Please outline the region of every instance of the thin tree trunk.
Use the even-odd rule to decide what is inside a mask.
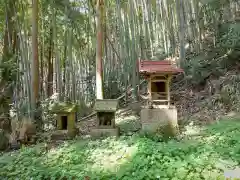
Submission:
[[[103,11],[104,1],[102,0],[97,0],[96,9],[97,16],[96,19],[97,38],[96,53],[96,98],[99,99],[103,99],[103,80],[102,76],[103,72],[102,63],[102,46],[103,34],[102,29]]]
[[[53,59],[52,55],[54,43],[53,45],[53,26],[51,22],[50,27],[50,39],[49,43],[48,56],[48,71],[47,80],[48,78],[47,87],[47,91],[48,97],[52,96],[53,92]]]
[[[37,125],[41,125],[39,114],[37,111],[39,103],[39,70],[38,43],[38,0],[33,0],[32,3],[32,69],[31,67],[32,73],[31,71],[32,79],[32,95],[31,97],[32,105],[34,112],[32,112],[32,118],[37,121]]]
[[[0,73],[1,78],[0,79],[0,93],[1,91],[0,98],[0,129],[2,129],[9,132],[11,131],[11,123],[9,113],[10,109],[10,105],[12,102],[14,93],[13,86],[9,81],[9,77],[3,74],[6,74],[7,69],[3,69]],[[5,27],[4,38],[4,44],[3,51],[2,62],[6,62],[10,59],[8,58],[13,58],[13,51],[14,53],[13,46],[14,42],[12,42],[13,37],[14,33],[14,25],[12,19],[14,15],[14,11],[12,11],[14,8],[14,1],[11,0],[8,5],[6,2],[6,11],[5,9],[6,17]]]
[[[136,70],[137,62],[136,64],[137,59],[136,55],[135,38],[135,32],[134,23],[135,25],[134,18],[134,10],[133,1],[130,1],[130,10],[131,14],[130,15],[131,19],[130,23],[131,33],[131,40],[132,46],[131,50],[132,64],[132,74],[133,72],[132,79],[132,85],[134,89],[134,94],[133,92],[134,98],[135,102],[136,101],[138,100],[137,83],[137,77]],[[151,36],[149,36],[150,38],[151,40]]]
[[[184,43],[185,45],[184,39],[185,35],[184,28],[184,15],[183,4],[183,0],[177,0],[176,3],[177,7],[176,7],[177,9],[179,21],[179,32],[180,48],[180,64],[183,65],[181,64],[185,63],[185,50]]]

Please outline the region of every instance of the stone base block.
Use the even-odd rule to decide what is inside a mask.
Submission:
[[[61,130],[56,130],[58,131],[54,131],[51,135],[51,139],[54,140],[67,140],[72,139],[76,136],[76,132],[75,131]]]
[[[105,129],[95,128],[91,130],[90,134],[92,137],[96,137],[109,136],[114,136],[118,137],[120,133],[120,131],[118,127],[117,128]]]
[[[165,136],[176,136],[178,133],[178,128],[177,113],[177,109],[174,107],[170,108],[166,108],[150,109],[142,109],[141,112],[141,117],[142,129],[144,132],[153,133],[159,133],[164,135]]]

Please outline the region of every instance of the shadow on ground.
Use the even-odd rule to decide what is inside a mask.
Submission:
[[[160,142],[135,134],[131,136],[122,136],[118,139],[114,138],[109,138],[96,140],[84,139],[80,139],[68,142],[55,149],[51,149],[49,152],[45,153],[41,144],[33,148],[25,148],[18,152],[5,154],[0,157],[0,179],[32,179],[64,179],[84,179],[87,175],[91,179],[127,179],[182,179],[186,180],[209,179],[224,179],[224,169],[230,169],[238,166],[240,162],[240,120],[228,120],[209,126],[204,130],[193,136],[186,133],[182,140],[170,140],[167,142]]]

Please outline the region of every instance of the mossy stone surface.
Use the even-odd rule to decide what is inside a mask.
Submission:
[[[96,100],[94,109],[96,110],[94,111],[101,112],[116,112],[118,107],[118,100],[116,99],[105,99],[101,100]]]
[[[53,113],[59,114],[60,113],[64,113],[62,114],[68,113],[72,113],[77,111],[77,105],[73,103],[59,102],[60,103],[56,103],[51,106],[50,106],[49,110]]]

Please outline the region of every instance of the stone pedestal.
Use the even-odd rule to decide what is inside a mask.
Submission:
[[[96,128],[92,129],[90,133],[92,137],[96,137],[109,136],[114,136],[118,137],[120,133],[120,131],[118,127],[114,127],[116,128]]]
[[[77,129],[75,130],[70,131],[66,130],[58,130],[54,131],[51,135],[51,139],[54,140],[69,140],[74,138],[75,136],[76,138],[77,133]]]
[[[144,132],[151,133],[160,133],[164,135],[165,136],[176,136],[178,133],[178,128],[177,113],[177,109],[174,107],[171,107],[169,108],[148,109],[142,109],[141,112],[141,117],[142,129]]]

